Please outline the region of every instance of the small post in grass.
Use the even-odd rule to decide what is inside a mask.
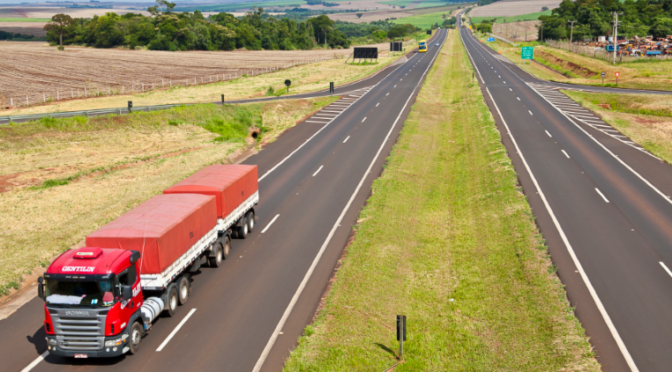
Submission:
[[[287,79],[284,82],[285,86],[286,84],[287,90],[287,94],[289,94],[289,88],[291,85],[291,80]]]
[[[131,113],[132,111],[133,106],[133,102],[129,100],[128,103],[128,113]]]
[[[330,94],[332,94],[332,96],[335,92],[334,82],[330,82]]]
[[[225,95],[223,94],[221,94],[221,102],[223,106],[225,103]]]
[[[396,319],[397,321],[397,340],[398,340],[400,344],[399,351],[399,360],[403,360],[403,344],[405,340],[406,342],[406,316],[404,315],[397,315]]]

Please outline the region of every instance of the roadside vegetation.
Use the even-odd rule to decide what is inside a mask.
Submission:
[[[610,125],[652,153],[668,163],[672,164],[672,119],[672,97],[665,95],[626,94],[615,94],[593,93],[573,91],[564,91],[562,92],[583,106],[595,112]]]
[[[472,69],[457,32],[452,32],[430,72],[380,178],[374,182],[372,193],[355,227],[355,238],[348,247],[335,281],[314,323],[308,326],[285,366],[285,371],[383,371],[397,363],[398,343],[395,336],[395,315],[407,315],[407,340],[404,345],[404,360],[394,371],[600,371],[583,330],[575,316],[549,257],[498,131],[477,84],[471,79]]]
[[[518,43],[514,46],[499,40],[492,42],[486,42],[486,35],[479,35],[478,39],[486,45],[499,52],[524,70],[542,79],[553,81],[576,84],[637,89],[672,90],[672,63],[668,61],[643,58],[637,61],[620,63],[615,66],[607,61],[596,58],[589,57],[550,47],[538,42]],[[520,55],[522,46],[534,46],[534,62],[522,61]],[[604,85],[601,76],[603,70],[605,74]],[[618,82],[615,75],[616,71],[620,73]]]
[[[230,106],[202,105],[182,107],[161,111],[95,118],[42,119],[34,122],[3,126],[0,130],[0,157],[4,158],[0,177],[0,296],[7,294],[10,289],[17,289],[23,278],[37,267],[44,267],[58,254],[81,241],[86,235],[161,191],[175,182],[208,165],[215,163],[228,163],[244,151],[252,151],[274,140],[285,130],[337,98],[323,98]],[[250,134],[254,128],[261,134],[254,140]]]

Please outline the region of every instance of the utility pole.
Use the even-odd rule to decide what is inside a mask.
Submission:
[[[570,45],[572,44],[573,36],[573,26],[576,21],[574,20],[570,21],[567,22],[571,24],[570,33]]]
[[[616,62],[617,51],[618,45],[617,46],[618,25],[618,16],[623,14],[624,13],[611,12],[614,17],[614,22],[613,45],[614,49],[613,56],[613,63],[615,66]]]

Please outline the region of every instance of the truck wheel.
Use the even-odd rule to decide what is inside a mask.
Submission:
[[[223,255],[222,251],[223,249],[221,243],[216,243],[214,248],[215,252],[214,257],[209,257],[209,266],[215,268],[219,267],[220,266],[223,259]]]
[[[135,322],[132,326],[130,331],[129,344],[128,344],[130,348],[129,353],[132,354],[136,354],[139,349],[140,343],[144,334],[144,330],[142,326],[139,322]]]
[[[168,293],[168,297],[167,306],[168,304],[167,312],[168,316],[172,317],[175,313],[178,305],[179,300],[178,299],[178,293],[177,286],[173,285],[172,284],[169,288]]]
[[[240,227],[239,225],[238,229],[237,238],[241,239],[245,239],[247,236],[249,232],[249,227],[247,219],[247,216],[244,216]]]
[[[249,232],[250,234],[253,230],[255,225],[255,215],[253,211],[249,211],[246,218],[247,218]]]
[[[188,299],[189,294],[190,290],[189,285],[190,287],[189,279],[187,275],[183,275],[179,280],[178,284],[179,298],[179,304],[181,305],[185,305]]]
[[[231,239],[227,236],[223,236],[225,237],[222,240],[222,255],[224,260],[228,259],[231,247],[230,240]]]

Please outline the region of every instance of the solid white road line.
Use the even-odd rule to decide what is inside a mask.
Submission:
[[[418,88],[424,77],[431,66],[438,53],[435,53],[432,59],[405,103],[391,127],[377,152],[374,156],[368,168],[364,173],[358,185],[337,220],[334,224],[329,234],[324,242],[291,300],[271,336],[252,372],[259,372],[263,365],[280,332],[282,331],[283,327],[305,287],[326,248],[362,186],[383,149],[385,145],[388,141],[401,116],[408,105],[414,93]]]
[[[670,270],[663,262],[659,262],[659,263],[672,278],[672,271],[670,271]]]
[[[164,341],[156,350],[158,352],[162,351],[163,349],[181,328],[186,322],[193,314],[196,310],[196,308],[193,308],[187,315],[178,325],[169,335]]]
[[[562,228],[545,196],[518,145],[500,111],[494,99],[486,87],[486,90],[498,113],[530,177],[537,190],[542,201],[562,239],[572,260],[587,288],[597,307],[628,365],[633,372],[639,371],[628,350],[599,297],[588,277]]]
[[[49,353],[50,352],[46,351],[45,352],[36,358],[36,359],[23,369],[22,370],[21,372],[28,372],[30,371],[38,364],[43,360],[44,360]]]
[[[564,155],[568,158],[570,158],[570,157],[566,152],[565,150],[561,150]]]
[[[366,117],[364,117],[362,121],[362,123],[368,118]]]
[[[599,195],[603,198],[606,203],[609,203],[609,201],[601,191],[597,188],[595,188],[595,189]]]
[[[346,139],[342,142],[345,143],[346,143],[350,137],[349,135],[347,138],[346,136]]]
[[[318,169],[312,176],[314,177],[320,172],[323,167],[323,165],[321,165]]]
[[[552,138],[552,135],[546,130],[545,129],[546,134],[550,137]]]
[[[261,232],[262,234],[265,233],[276,220],[280,215],[281,214],[277,214]]]

